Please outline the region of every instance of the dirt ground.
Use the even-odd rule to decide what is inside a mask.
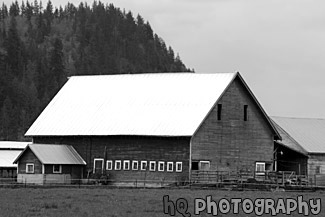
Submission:
[[[321,191],[313,192],[286,192],[248,191],[205,190],[177,189],[115,189],[97,188],[93,189],[85,188],[19,188],[15,189],[7,188],[0,188],[0,216],[6,217],[15,216],[35,216],[64,217],[85,216],[100,217],[104,216],[109,217],[131,216],[136,217],[173,216],[238,216],[242,217],[251,216],[271,216],[272,212],[277,216],[288,216],[284,213],[289,212],[289,216],[314,216],[325,216],[325,211],[323,201],[325,201],[325,192]],[[306,213],[299,213],[299,200],[307,203],[307,206],[303,207],[301,211]],[[315,203],[314,210],[310,204],[310,199]],[[322,207],[317,207],[316,199],[319,199],[319,205]],[[249,205],[253,205],[251,214]],[[236,212],[235,203],[239,206]],[[318,215],[314,215],[312,212],[318,212]],[[270,213],[265,215],[266,210]],[[249,207],[245,208],[243,204]],[[248,199],[251,199],[252,204]],[[208,206],[211,212],[209,213]]]

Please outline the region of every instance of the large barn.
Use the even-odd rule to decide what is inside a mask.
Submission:
[[[276,141],[276,144],[282,145],[286,150],[280,149],[283,151],[278,152],[279,166],[279,170],[289,170],[294,171],[298,174],[307,175],[311,184],[313,184],[325,186],[325,119],[307,118],[277,117],[271,117],[282,137],[282,141]]]
[[[89,76],[72,76],[28,130],[25,136],[32,137],[34,143],[49,144],[61,144],[73,146],[87,164],[84,169],[84,177],[94,174],[107,173],[112,181],[120,182],[127,181],[183,182],[190,181],[192,171],[197,170],[231,171],[236,172],[262,173],[267,170],[273,170],[274,159],[273,155],[274,147],[274,138],[279,140],[280,136],[263,109],[239,73],[218,73],[208,74],[186,73],[154,73],[148,74]]]

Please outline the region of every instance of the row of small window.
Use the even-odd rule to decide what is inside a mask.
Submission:
[[[162,172],[166,170],[168,172],[174,172],[174,168],[176,172],[182,172],[182,162],[175,162],[175,168],[174,167],[174,162],[154,161],[139,161],[133,160],[132,162],[129,160],[114,160],[116,161],[111,160],[107,160],[106,163],[106,170],[135,170],[139,170],[143,171],[147,170],[152,171],[158,171]],[[96,166],[96,161],[104,162],[103,161],[105,160],[101,159],[94,159],[94,171]]]

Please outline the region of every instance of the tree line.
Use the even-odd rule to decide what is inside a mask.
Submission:
[[[165,44],[164,40],[154,33],[148,21],[144,20],[139,14],[135,18],[131,11],[127,12],[116,7],[112,4],[104,4],[100,2],[94,1],[91,6],[86,3],[80,3],[78,7],[70,3],[62,7],[54,7],[51,1],[47,2],[46,6],[36,0],[34,2],[24,1],[20,4],[16,1],[8,7],[3,3],[0,9],[0,140],[26,140],[23,136],[28,128],[66,81],[68,76],[79,75],[93,75],[154,72],[178,72],[193,71],[185,66],[178,55],[174,53],[173,49]]]

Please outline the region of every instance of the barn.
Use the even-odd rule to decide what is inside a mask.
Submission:
[[[4,180],[8,178],[16,178],[17,174],[17,165],[13,164],[13,162],[16,158],[28,144],[28,142],[12,141],[0,141],[0,177]]]
[[[274,158],[274,139],[279,140],[280,136],[267,115],[239,73],[235,73],[212,73],[208,74],[190,73],[158,73],[115,75],[89,76],[74,76],[70,78],[28,130],[25,136],[32,137],[34,143],[71,145],[87,163],[83,173],[85,178],[95,174],[107,173],[113,182],[154,182],[159,183],[190,182],[193,171],[244,172],[254,174],[273,170]]]
[[[20,183],[48,184],[69,184],[78,182],[82,178],[83,168],[86,164],[85,162],[75,150],[72,146],[66,145],[53,145],[49,144],[45,145],[39,144],[29,144],[17,157],[13,162],[14,164],[18,164],[17,173],[17,182]]]
[[[325,186],[325,119],[307,118],[276,117],[272,117],[274,124],[282,136],[282,141],[275,143],[280,143],[290,149],[295,151],[293,152],[282,152],[282,169],[290,169],[304,175],[304,174],[308,175],[309,183],[318,185]]]

